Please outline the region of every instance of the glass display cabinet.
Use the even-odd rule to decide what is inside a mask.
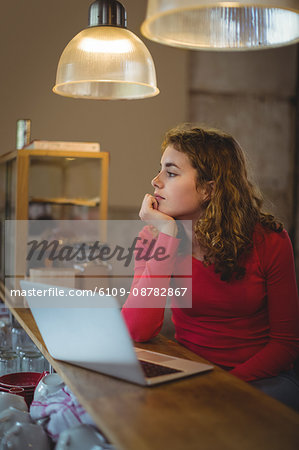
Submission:
[[[4,226],[5,220],[71,220],[75,219],[86,220],[107,220],[109,153],[103,152],[32,150],[22,149],[0,156],[0,235],[1,249],[0,271],[1,281],[4,277]],[[18,243],[23,238],[16,233],[16,240],[14,244],[18,250],[18,260],[22,260]]]

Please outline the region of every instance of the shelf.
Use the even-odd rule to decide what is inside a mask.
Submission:
[[[107,220],[108,195],[109,152],[51,151],[27,150],[20,149],[0,156],[2,186],[3,194],[1,198],[1,208],[3,209],[7,202],[16,202],[12,219],[21,220],[28,220],[28,207],[29,199],[33,203],[92,207],[92,219]],[[72,212],[66,209],[64,219],[73,219]],[[80,219],[81,211],[85,219],[85,211],[79,209],[76,213],[76,219]],[[88,169],[89,165],[92,170]]]
[[[96,197],[92,199],[72,198],[58,197],[52,198],[38,197],[34,197],[30,199],[29,198],[29,203],[46,203],[50,204],[69,205],[84,206],[91,207],[95,207],[99,205],[100,203],[100,198]]]

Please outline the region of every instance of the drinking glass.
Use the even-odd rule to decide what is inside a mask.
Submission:
[[[10,373],[15,373],[19,371],[20,366],[19,362],[19,357],[17,353],[13,351],[5,351],[7,350],[0,352],[0,376]]]
[[[22,358],[26,353],[34,351],[40,353],[38,349],[32,341],[32,345],[27,345],[22,347],[18,346],[15,351],[19,355],[20,359],[21,361],[22,359]]]
[[[12,345],[13,350],[17,351],[21,348],[26,348],[31,347],[34,345],[32,341],[23,328],[18,327],[14,327],[11,329]]]
[[[25,372],[43,372],[44,370],[45,363],[45,359],[42,354],[38,351],[28,351],[23,354],[21,361],[21,370]]]
[[[2,320],[0,320],[0,339],[2,350],[3,348],[10,349],[11,349],[12,345],[11,338],[11,325]]]

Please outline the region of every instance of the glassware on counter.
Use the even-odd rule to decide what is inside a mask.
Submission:
[[[44,370],[45,364],[45,360],[43,356],[39,351],[32,350],[30,351],[25,351],[21,359],[21,371],[26,372],[43,372]]]
[[[11,325],[2,320],[0,320],[0,340],[1,346],[0,348],[5,349],[11,349],[12,345],[11,338]]]
[[[23,328],[17,326],[13,326],[11,330],[11,337],[12,349],[16,351],[23,348],[34,347],[34,344]]]
[[[0,352],[0,376],[12,373],[18,372],[20,369],[20,361],[19,356],[16,352],[8,350],[3,350],[5,351]]]

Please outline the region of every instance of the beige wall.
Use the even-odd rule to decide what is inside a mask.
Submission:
[[[1,109],[0,114],[0,153],[4,153],[15,148],[16,120],[20,118],[30,118],[32,122],[32,137],[42,139],[99,141],[103,150],[110,152],[111,157],[109,195],[109,203],[117,213],[119,206],[130,207],[137,212],[141,201],[146,192],[151,192],[150,180],[158,170],[160,159],[160,145],[163,134],[168,128],[186,120],[187,84],[187,52],[152,43],[141,36],[139,29],[145,16],[146,0],[123,0],[128,16],[128,28],[141,37],[149,49],[155,61],[158,83],[161,93],[153,99],[110,102],[68,99],[51,93],[54,84],[57,64],[62,50],[70,39],[87,26],[88,16],[88,8],[93,0],[53,0],[49,2],[42,0],[15,1],[2,4],[0,34],[1,38],[0,55],[1,59],[0,84]]]
[[[296,81],[297,77],[297,49],[295,45],[275,49],[259,51],[230,53],[197,52],[191,54],[191,64],[189,88],[190,96],[190,103],[189,114],[191,120],[222,128],[237,138],[246,153],[249,164],[252,179],[258,184],[264,195],[269,209],[281,218],[290,231],[293,226],[293,196],[295,145]]]

